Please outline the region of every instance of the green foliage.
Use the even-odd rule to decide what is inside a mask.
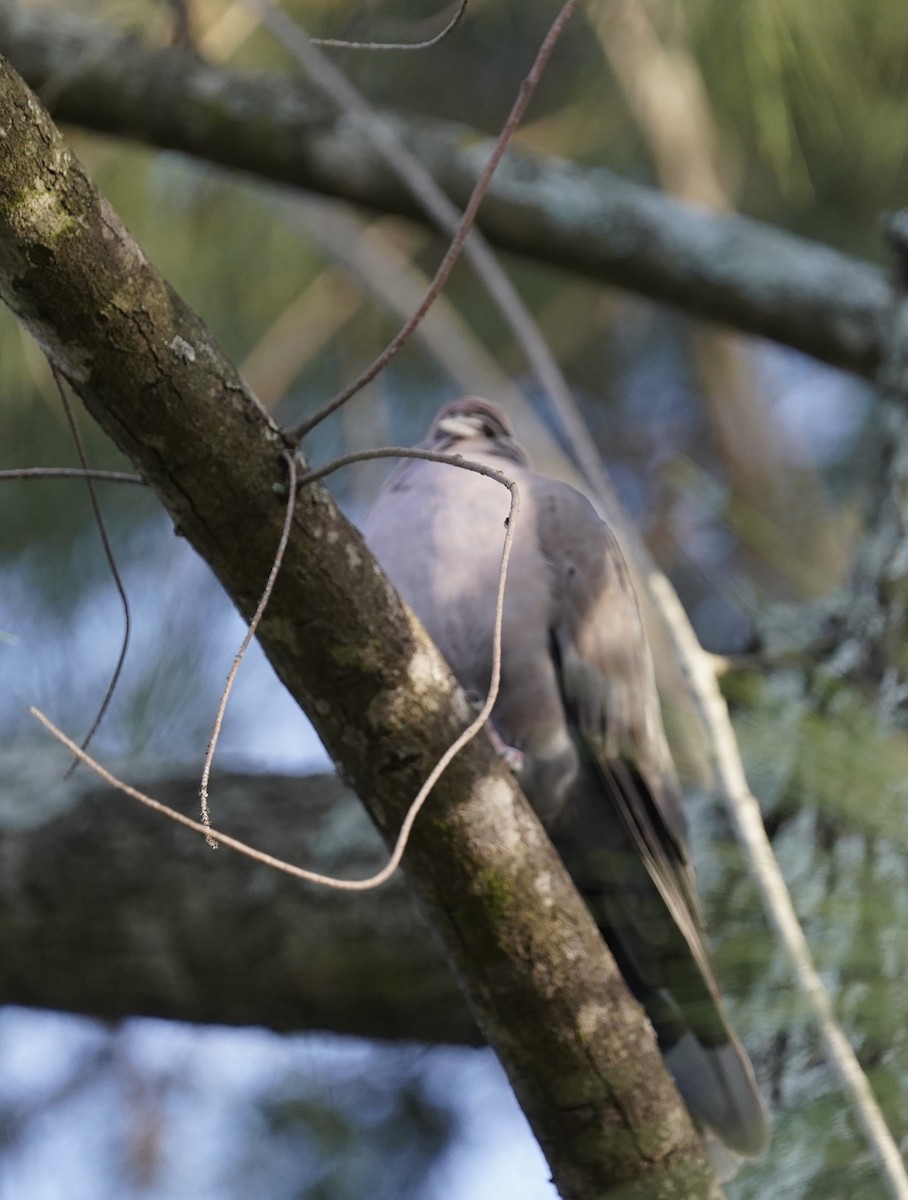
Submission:
[[[718,0],[692,0],[685,5],[691,41],[723,130],[744,169],[740,193],[744,210],[866,255],[880,255],[876,226],[878,213],[901,205],[908,181],[903,99],[908,81],[908,27],[900,0],[837,0],[819,5],[806,0],[756,0],[728,5]]]
[[[798,673],[739,672],[734,674],[730,688],[736,707],[736,728],[750,782],[762,801],[776,852],[819,967],[836,1000],[837,1009],[893,1130],[903,1129],[908,1118],[908,1045],[904,981],[908,973],[908,898],[904,885],[908,845],[904,784],[908,769],[908,736],[880,729],[868,699],[842,684],[818,710]],[[740,1200],[762,1196],[877,1197],[881,1186],[856,1121],[820,1051],[786,965],[762,919],[734,846],[722,842],[723,821],[714,814],[706,818],[713,837],[712,860],[702,878],[707,887],[706,907],[713,928],[721,930],[719,961],[746,1039],[750,1033],[763,1079],[776,1080],[774,1145],[770,1158],[747,1171],[728,1191]]]

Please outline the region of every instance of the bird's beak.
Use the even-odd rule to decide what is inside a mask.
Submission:
[[[452,415],[442,419],[438,424],[439,431],[459,439],[468,439],[475,438],[481,434],[481,424],[474,418],[467,416]]]

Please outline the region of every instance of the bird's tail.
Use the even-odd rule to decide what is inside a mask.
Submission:
[[[729,1178],[735,1173],[738,1158],[757,1158],[766,1151],[770,1138],[769,1118],[748,1057],[730,1028],[727,1041],[713,1045],[703,1045],[689,1029],[665,1054],[665,1060],[695,1121],[700,1128],[715,1169],[720,1178]]]

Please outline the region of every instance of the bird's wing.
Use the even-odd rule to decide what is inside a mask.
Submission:
[[[445,409],[437,420],[440,447],[447,449],[461,428],[489,418],[491,431],[464,443],[466,458],[488,458],[518,480],[524,502],[506,592],[503,676],[494,718],[527,754],[521,780],[611,946],[624,975],[656,1025],[667,1060],[696,1119],[739,1153],[759,1154],[768,1139],[765,1116],[747,1057],[727,1025],[706,951],[690,865],[680,792],[663,730],[652,664],[633,587],[617,542],[586,500],[572,489],[527,471],[506,424],[486,402],[464,401]],[[489,482],[448,467],[409,462],[392,473],[365,525],[367,540],[448,659],[464,687],[482,695],[488,683],[493,599],[507,499]]]
[[[681,794],[665,738],[650,653],[628,569],[615,538],[583,496],[570,487],[534,475],[534,494],[540,545],[553,576],[552,651],[559,677],[566,714],[581,745],[586,780],[601,794],[579,807],[607,806],[615,828],[602,828],[603,839],[643,865],[656,893],[645,882],[637,889],[651,898],[625,914],[626,954],[634,959],[644,983],[656,987],[666,952],[677,934],[666,926],[673,923],[686,944],[685,959],[692,957],[710,995],[718,995],[703,940],[702,925],[689,859]],[[650,956],[647,943],[656,943]]]

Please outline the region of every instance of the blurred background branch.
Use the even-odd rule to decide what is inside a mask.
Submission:
[[[769,337],[861,374],[872,374],[881,357],[880,324],[890,299],[883,275],[870,265],[739,217],[711,214],[676,203],[604,171],[510,155],[498,172],[477,224],[491,241],[500,247],[683,307],[687,312]],[[308,88],[274,74],[239,72],[205,63],[181,48],[155,48],[102,23],[59,13],[36,16],[5,1],[0,8],[0,48],[61,120],[196,154],[211,161],[386,211],[421,218],[420,208],[388,172],[369,139],[329,112]],[[393,125],[406,146],[457,204],[463,204],[491,146],[459,126],[397,118]]]
[[[66,758],[36,744],[5,752],[0,847],[5,883],[2,893],[3,1001],[81,1013],[112,1020],[141,1015],[220,1025],[256,1025],[283,1032],[310,1029],[392,1040],[476,1044],[480,1038],[448,966],[400,875],[366,904],[341,893],[309,888],[231,854],[211,854],[204,842],[102,786],[85,771],[64,785],[59,777]],[[234,835],[272,853],[332,874],[338,869],[363,878],[382,865],[388,854],[358,800],[332,776],[215,776],[218,818]],[[198,814],[198,779],[158,767],[142,789],[191,816]]]

